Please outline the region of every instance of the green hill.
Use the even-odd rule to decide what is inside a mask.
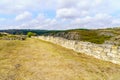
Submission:
[[[99,44],[107,43],[116,45],[120,45],[120,28],[109,28],[107,29],[74,29],[70,30],[58,31],[50,31],[47,33],[42,34],[45,36],[48,36],[61,37],[71,40],[85,41],[94,43]]]
[[[120,32],[120,28],[108,28],[104,29],[79,29],[63,30],[41,30],[25,29],[18,29],[4,30],[0,30],[0,32],[5,32],[10,34],[19,35],[27,35],[28,32],[32,32],[37,34],[38,37],[40,35],[49,36],[62,37],[67,39],[74,40],[82,41],[86,41],[98,44],[108,43],[111,44],[120,45],[120,36],[119,38]]]

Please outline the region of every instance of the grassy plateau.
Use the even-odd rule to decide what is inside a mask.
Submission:
[[[120,80],[120,65],[115,64],[108,62],[96,59],[90,56],[85,55],[80,53],[74,52],[73,50],[67,49],[57,45],[47,42],[38,39],[34,39],[30,38],[32,39],[27,39],[23,41],[17,40],[0,40],[0,80]]]

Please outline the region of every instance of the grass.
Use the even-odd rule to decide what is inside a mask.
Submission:
[[[45,35],[48,35],[62,37],[67,39],[78,40],[90,42],[98,44],[101,44],[105,42],[105,41],[110,39],[111,37],[112,36],[99,35],[99,34],[98,30],[94,30],[84,29],[76,29],[72,30],[60,31],[54,31],[48,32],[50,33]]]
[[[51,43],[36,39],[28,39],[24,41],[19,41],[17,40],[13,41],[1,40],[0,43],[0,80],[119,80],[120,72],[120,65],[112,64],[114,63],[107,62],[93,58],[93,57],[78,53],[73,51]]]

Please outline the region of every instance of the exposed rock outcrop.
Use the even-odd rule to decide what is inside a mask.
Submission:
[[[40,37],[35,37],[46,41],[47,41],[60,45],[67,48],[72,49],[75,51],[82,53],[84,53],[88,55],[94,56],[96,58],[103,60],[112,62],[118,64],[120,64],[120,46],[113,45],[109,44],[96,44],[88,42],[78,41],[73,40],[69,40],[62,38],[58,37],[46,36],[38,36]]]

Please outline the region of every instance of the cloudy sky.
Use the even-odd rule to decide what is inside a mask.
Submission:
[[[101,28],[112,27],[116,27],[120,26],[120,0],[0,0],[0,29],[61,29],[86,28]]]

